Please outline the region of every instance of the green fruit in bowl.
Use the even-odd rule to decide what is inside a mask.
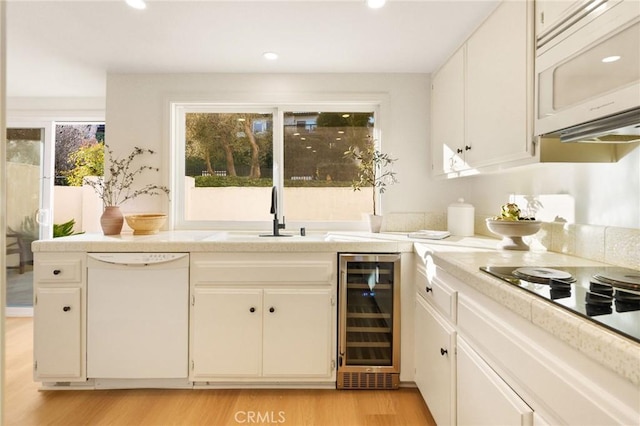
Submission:
[[[521,212],[517,204],[513,203],[507,203],[501,207],[501,220],[514,221],[519,220],[520,214]]]

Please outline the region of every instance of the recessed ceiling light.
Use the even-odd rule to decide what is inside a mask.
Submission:
[[[144,0],[125,0],[127,4],[128,5],[133,8],[141,10],[146,8],[146,4]]]
[[[615,62],[621,59],[621,56],[616,55],[612,56],[606,57],[601,60],[604,63],[608,63]]]
[[[265,52],[264,54],[263,52],[263,57],[268,60],[274,60],[278,59],[278,54],[274,52]]]
[[[367,7],[375,9],[380,8],[384,6],[386,2],[386,0],[367,0]]]

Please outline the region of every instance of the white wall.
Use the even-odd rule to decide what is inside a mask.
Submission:
[[[356,97],[364,93],[384,93],[388,102],[381,116],[383,128],[383,149],[399,159],[396,166],[400,183],[389,188],[383,197],[383,212],[443,212],[446,206],[460,197],[475,205],[478,214],[497,214],[500,207],[512,193],[531,195],[564,194],[574,201],[576,223],[636,228],[640,228],[640,149],[636,149],[615,164],[541,164],[484,176],[474,176],[445,181],[430,178],[429,127],[429,95],[430,77],[425,74],[298,74],[292,75],[270,74],[165,74],[159,75],[117,74],[108,76],[106,113],[107,141],[119,155],[127,155],[134,145],[160,150],[161,154],[156,158],[148,157],[148,164],[161,167],[165,176],[151,176],[149,180],[169,185],[168,130],[168,100],[220,99],[241,95],[259,101],[280,100],[289,96],[329,99],[333,93],[350,92]],[[130,209],[140,211],[168,210],[160,197],[140,197]]]
[[[428,114],[428,91],[430,80],[427,74],[272,74],[207,74],[135,75],[111,74],[107,78],[106,135],[107,143],[114,148],[115,155],[127,155],[131,147],[135,145],[163,151],[163,158],[146,157],[166,173],[169,168],[168,151],[168,100],[203,100],[226,101],[241,98],[258,102],[306,101],[310,102],[335,100],[340,93],[351,93],[355,99],[368,94],[386,99],[385,106],[381,112],[383,150],[400,159],[396,164],[400,184],[389,189],[383,201],[388,211],[395,209],[406,211],[425,211],[429,206],[425,198],[411,193],[412,182],[428,182],[427,163],[428,126],[426,118]],[[162,208],[162,199],[140,197],[130,209],[156,211]],[[165,176],[162,184],[169,185],[169,178]]]

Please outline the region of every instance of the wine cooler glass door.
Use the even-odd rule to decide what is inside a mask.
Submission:
[[[345,367],[353,366],[368,367],[388,367],[392,369],[396,365],[397,347],[394,340],[398,336],[395,334],[398,302],[395,292],[399,274],[398,256],[385,256],[377,255],[370,259],[364,256],[343,262],[343,281],[341,291],[341,358],[340,366]]]

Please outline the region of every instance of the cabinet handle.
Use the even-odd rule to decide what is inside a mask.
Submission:
[[[69,306],[64,306],[63,309],[64,312],[67,312],[71,310],[71,307]]]
[[[425,288],[425,292],[428,293],[433,291],[432,287],[426,286]]]
[[[446,354],[448,354],[448,350],[443,348],[441,348],[440,351],[441,355],[444,356]]]
[[[256,310],[256,308],[254,307],[252,307],[248,310],[252,313],[254,313]]]
[[[55,275],[59,275],[61,272],[62,271],[58,269],[54,269],[56,270],[53,270],[53,274]]]
[[[275,308],[274,307],[270,307],[269,310],[270,313],[274,313],[275,312]]]
[[[465,145],[465,151],[471,150],[471,146]]]
[[[455,151],[459,154],[463,153],[463,150],[460,148],[459,148]]]

